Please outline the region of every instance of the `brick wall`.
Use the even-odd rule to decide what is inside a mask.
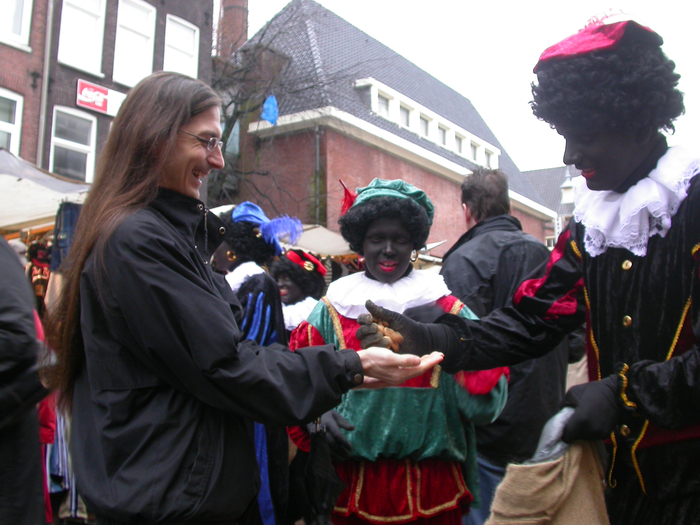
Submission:
[[[0,43],[0,87],[24,96],[20,147],[20,157],[30,162],[35,162],[39,116],[45,35],[47,0],[34,0],[29,45],[31,53],[22,50],[8,45]]]
[[[441,257],[465,231],[464,217],[461,206],[461,192],[458,184],[369,145],[355,140],[332,130],[320,129],[320,159],[322,178],[327,196],[326,203],[325,224],[331,230],[338,231],[338,219],[344,190],[337,180],[342,179],[351,190],[367,185],[374,178],[402,179],[424,190],[433,202],[435,209],[434,223],[427,243],[447,241],[431,253]],[[315,208],[312,194],[315,156],[315,135],[313,129],[292,134],[265,139],[244,135],[239,170],[249,174],[245,176],[250,182],[241,187],[240,200],[250,200],[259,204],[270,216],[282,213],[299,217],[304,223],[313,223]],[[515,209],[513,214],[521,220],[525,231],[544,241],[543,221]]]

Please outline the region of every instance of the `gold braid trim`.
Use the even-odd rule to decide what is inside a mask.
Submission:
[[[692,302],[690,296],[687,301],[682,315],[681,320],[678,326],[670,349],[667,355],[666,360],[668,360],[672,357],[674,352],[683,327],[689,310]]]
[[[457,315],[461,310],[464,306],[464,303],[459,300],[457,300],[453,305],[449,313],[455,315]]]
[[[409,459],[405,459],[406,473],[406,482],[407,492],[406,496],[409,504],[409,514],[405,515],[388,517],[380,516],[375,516],[360,510],[358,507],[357,511],[358,515],[365,519],[375,522],[389,523],[406,520],[412,518],[413,514],[413,498],[412,500],[413,489],[411,481],[411,463]],[[365,462],[363,459],[360,463],[360,470],[355,495],[355,501],[358,502],[364,485]]]
[[[636,451],[640,443],[645,435],[649,425],[649,421],[645,420],[644,425],[640,434],[636,440],[631,450],[631,454],[635,470],[643,492],[646,494],[645,486],[640,468],[639,468],[636,456]],[[687,317],[688,312],[691,305],[691,297],[689,297],[687,301],[673,340],[671,347],[667,355],[666,360],[668,360],[673,356],[683,326]],[[627,386],[627,378],[622,373],[620,374],[623,379],[623,393],[624,395],[624,390]],[[626,372],[628,368],[626,364],[622,372]],[[626,394],[622,399],[626,401]],[[631,404],[635,407],[634,403]]]
[[[589,326],[590,336],[592,346],[596,355],[597,367],[597,379],[600,380],[602,379],[600,367],[600,354],[599,349],[594,337],[593,330],[592,326]],[[587,287],[583,286],[584,297],[585,301],[587,310],[589,313],[589,317],[591,317],[590,314],[591,310],[590,301],[588,294]]]
[[[309,346],[313,346],[312,339],[312,330],[313,326],[310,324],[308,324],[307,329],[307,338]]]
[[[622,381],[622,386],[621,390],[620,395],[624,404],[628,407],[633,408],[638,408],[635,402],[630,401],[626,393],[626,390],[628,386],[628,380],[625,373],[629,370],[629,366],[626,364],[624,364],[622,369],[618,374]]]
[[[574,240],[570,240],[570,244],[574,252],[579,259],[582,259],[582,255],[575,241]]]
[[[643,428],[639,436],[632,447],[631,454],[635,470],[642,489],[645,495],[647,494],[641,471],[639,467],[638,462],[636,456],[636,451],[640,442],[643,438],[645,434],[649,424],[647,419],[644,424]]]
[[[330,314],[333,326],[338,342],[339,349],[343,350],[347,348],[340,321],[338,312],[332,305],[328,299],[324,296],[322,300],[325,304]]]
[[[416,462],[417,477],[419,490],[417,492],[417,504],[419,512],[421,512],[423,516],[432,516],[450,508],[454,508],[459,500],[466,494],[467,490],[466,486],[460,480],[460,473],[456,470],[460,467],[453,463],[450,466],[452,474],[456,482],[459,487],[459,491],[454,498],[450,501],[437,506],[431,509],[423,509],[421,505],[420,495],[421,479],[421,466]]]
[[[615,462],[618,449],[618,446],[615,434],[613,431],[610,436],[611,440],[613,444],[613,450],[610,465],[608,472],[608,484],[611,488],[615,488],[617,484],[616,481],[612,478],[612,474],[614,470]]]
[[[694,256],[700,249],[700,243],[699,243],[693,247],[691,251],[691,255]]]

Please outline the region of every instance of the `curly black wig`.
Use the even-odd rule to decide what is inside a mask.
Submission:
[[[275,282],[279,276],[285,275],[301,289],[304,298],[310,296],[318,300],[323,296],[326,285],[324,278],[319,272],[315,270],[309,271],[289,259],[284,255],[273,263],[270,273]]]
[[[410,232],[414,249],[418,250],[425,246],[430,230],[430,222],[426,211],[412,199],[387,196],[381,196],[366,201],[350,208],[346,214],[340,217],[339,221],[341,234],[353,251],[362,255],[363,253],[362,247],[366,232],[372,222],[381,218],[396,218],[400,219],[405,228]]]
[[[240,263],[252,261],[262,266],[267,264],[272,260],[275,255],[275,246],[266,242],[264,238],[259,234],[258,225],[254,223],[246,221],[233,222],[230,213],[224,213],[219,216],[225,225],[226,233],[224,240],[229,244],[236,255]]]
[[[660,47],[643,42],[624,39],[616,49],[592,52],[586,55],[559,60],[552,60],[538,65],[537,77],[539,84],[532,83],[533,101],[530,102],[534,115],[554,128],[561,126],[575,129],[592,130],[605,129],[611,132],[633,132],[638,140],[644,141],[663,129],[674,131],[673,121],[684,112],[683,95],[677,88],[680,75],[674,72],[675,63],[664,54]]]

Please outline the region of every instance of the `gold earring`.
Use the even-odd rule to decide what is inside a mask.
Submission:
[[[416,250],[413,250],[411,253],[410,261],[413,262],[415,262],[417,259],[418,254]]]
[[[234,251],[230,250],[226,252],[226,258],[231,262],[235,262],[237,258],[237,256]]]

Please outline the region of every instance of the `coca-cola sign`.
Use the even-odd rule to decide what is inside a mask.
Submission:
[[[112,90],[78,78],[76,105],[81,107],[112,116],[116,115],[118,110],[126,95],[117,91]]]

